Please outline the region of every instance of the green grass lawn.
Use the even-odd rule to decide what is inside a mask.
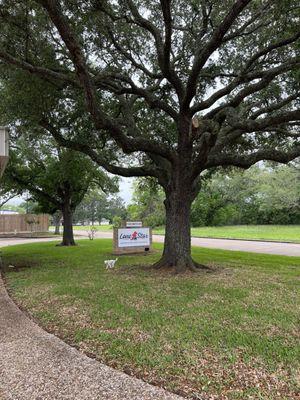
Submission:
[[[176,276],[165,272],[153,271],[148,265],[158,259],[162,247],[155,244],[156,252],[146,256],[120,256],[116,270],[104,270],[103,260],[111,257],[112,242],[108,239],[90,241],[82,240],[77,247],[70,248],[54,247],[54,242],[14,246],[3,249],[5,263],[16,267],[6,269],[5,278],[13,298],[39,320],[41,325],[77,347],[109,365],[194,399],[295,399],[299,377],[300,348],[299,343],[299,314],[300,258],[194,248],[193,253],[196,260],[214,266],[215,272]]]
[[[191,229],[192,236],[197,237],[223,238],[238,239],[268,240],[279,241],[296,242],[300,243],[300,225],[240,225],[238,226],[203,227],[196,227]],[[154,233],[160,234],[164,234],[164,228],[154,229]]]

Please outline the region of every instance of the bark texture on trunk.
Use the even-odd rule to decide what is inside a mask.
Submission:
[[[62,211],[63,215],[63,238],[61,244],[63,246],[74,246],[75,242],[73,232],[73,212],[70,206],[69,202],[66,202],[63,207]]]
[[[190,222],[190,210],[191,204],[186,195],[180,195],[180,193],[176,192],[168,196],[169,197],[165,200],[166,216],[166,221],[165,242],[163,254],[164,263],[174,267],[176,272],[183,272],[189,267],[192,262],[191,255],[191,245]]]
[[[192,188],[192,185],[187,177],[181,175],[179,179],[165,191],[166,197],[165,201],[166,217],[165,237],[164,248],[162,257],[155,265],[156,268],[167,268],[173,269],[177,273],[182,273],[188,270],[195,271],[206,267],[197,263],[192,259],[191,252],[191,242],[190,219],[191,205],[195,195]]]

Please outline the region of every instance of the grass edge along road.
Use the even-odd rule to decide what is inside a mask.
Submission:
[[[279,241],[295,243],[300,243],[300,225],[239,225],[235,226],[204,227],[191,227],[191,233],[193,237],[220,238],[252,240],[262,240]],[[96,229],[99,231],[103,231],[107,232],[112,231],[112,225],[101,225],[103,226],[95,225]],[[154,228],[153,233],[156,234],[164,234],[164,227],[159,228]],[[89,226],[74,226],[74,231],[79,230],[88,230]]]
[[[78,246],[71,248],[58,247],[53,251],[54,243],[41,243],[3,248],[4,263],[16,266],[7,270],[5,275],[10,292],[15,300],[39,320],[42,326],[111,366],[194,399],[288,399],[296,398],[299,369],[298,361],[300,356],[298,323],[300,258],[194,248],[193,253],[196,260],[215,266],[216,272],[176,276],[150,269],[148,265],[158,259],[162,246],[155,243],[156,252],[147,256],[121,256],[114,271],[104,270],[103,260],[111,257],[112,242],[109,238],[91,241],[80,240]]]

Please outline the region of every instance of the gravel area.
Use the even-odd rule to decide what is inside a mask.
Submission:
[[[10,299],[0,276],[0,400],[58,400],[62,399],[89,400],[178,400],[182,398],[139,380],[117,371],[88,357],[65,343],[53,335],[44,331],[23,313]]]

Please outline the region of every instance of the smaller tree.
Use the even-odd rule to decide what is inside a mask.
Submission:
[[[76,208],[74,215],[74,222],[83,224],[87,223],[93,225],[98,221],[99,223],[99,218],[104,218],[107,208],[107,196],[104,192],[97,189],[93,189],[88,191],[81,202]]]
[[[111,223],[116,215],[124,219],[126,216],[126,210],[123,201],[119,196],[115,195],[110,195],[98,189],[91,189],[85,196],[81,203],[78,205],[74,214],[74,221],[76,222],[83,223],[87,222],[93,225],[96,221],[100,224],[102,219],[108,219]]]
[[[123,200],[119,195],[116,194],[109,196],[107,202],[107,212],[104,216],[104,218],[108,218],[111,223],[115,217],[121,218],[123,220],[127,218],[127,213],[125,205]]]
[[[134,220],[139,219],[143,220],[146,224],[152,226],[152,227],[164,225],[165,223],[165,214],[164,199],[165,197],[163,191],[159,185],[153,179],[147,178],[141,178],[135,180],[133,188],[134,188],[133,197],[133,203],[128,206],[127,210],[129,217]]]
[[[75,209],[82,200],[89,189],[95,187],[101,187],[105,190],[116,190],[116,183],[110,179],[86,156],[73,150],[63,149],[56,144],[56,142],[47,138],[40,139],[35,141],[34,146],[28,147],[28,138],[23,136],[17,140],[16,149],[11,152],[10,161],[4,179],[5,190],[21,195],[29,191],[32,200],[38,203],[41,211],[52,214],[58,211],[62,212],[63,220],[63,237],[61,245],[68,246],[75,245],[73,230],[73,214]]]

